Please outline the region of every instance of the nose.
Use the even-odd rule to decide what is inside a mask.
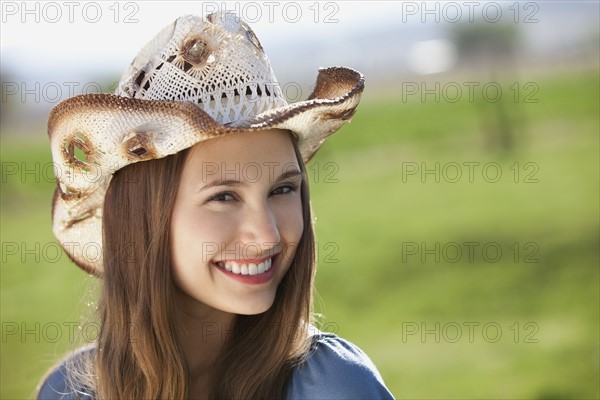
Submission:
[[[241,224],[241,240],[243,244],[257,246],[260,250],[257,249],[257,255],[263,255],[278,245],[281,239],[276,216],[273,211],[266,202],[264,202],[254,207],[249,207],[244,214],[243,220]]]

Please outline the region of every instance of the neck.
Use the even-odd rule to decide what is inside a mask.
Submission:
[[[229,313],[209,307],[193,299],[182,293],[177,293],[180,323],[179,338],[187,363],[189,375],[190,386],[194,387],[194,382],[205,382],[207,385],[214,380],[215,376],[216,365],[223,346],[226,342],[235,322],[235,314]]]

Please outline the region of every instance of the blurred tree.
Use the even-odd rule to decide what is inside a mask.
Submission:
[[[471,23],[463,23],[454,25],[449,33],[456,46],[460,60],[471,67],[485,71],[489,74],[491,82],[499,82],[501,71],[507,72],[512,76],[516,76],[515,58],[520,36],[520,32],[515,24],[493,23],[482,21]],[[515,147],[514,132],[515,128],[514,117],[516,111],[514,97],[505,91],[496,102],[481,98],[475,103],[481,106],[481,112],[483,129],[490,147],[509,153]]]
[[[460,55],[467,57],[474,57],[480,59],[491,59],[491,61],[503,61],[513,57],[519,37],[519,33],[515,24],[507,25],[508,24],[481,22],[471,23],[463,23],[454,25],[451,33]]]
[[[7,88],[7,85],[10,81],[9,75],[4,71],[0,71],[0,83],[1,87],[0,92],[1,97],[0,110],[0,120],[1,126],[5,126],[4,125],[8,116],[8,110],[10,109],[11,105],[10,106],[12,96],[8,96],[6,92]],[[2,130],[0,127],[0,135]]]

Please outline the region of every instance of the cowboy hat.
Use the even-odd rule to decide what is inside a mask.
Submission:
[[[114,172],[132,163],[165,157],[190,147],[202,141],[228,134],[270,129],[287,129],[295,135],[304,161],[310,160],[326,138],[350,120],[355,111],[364,87],[364,77],[356,71],[342,67],[320,69],[313,92],[307,100],[288,105],[261,45],[249,26],[231,12],[218,12],[203,18],[196,16],[183,16],[159,32],[136,56],[121,78],[115,94],[86,94],[73,97],[58,104],[49,114],[48,127],[57,183],[52,206],[53,232],[69,257],[84,270],[98,276],[102,276],[102,212],[105,194]]]

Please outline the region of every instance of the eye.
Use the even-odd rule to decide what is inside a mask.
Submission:
[[[296,191],[297,190],[297,186],[293,184],[284,184],[274,189],[271,193],[273,195],[278,195],[285,194]]]
[[[222,192],[214,195],[207,199],[207,202],[213,202],[211,201],[220,202],[228,202],[236,200],[236,198],[234,194],[229,192]]]

